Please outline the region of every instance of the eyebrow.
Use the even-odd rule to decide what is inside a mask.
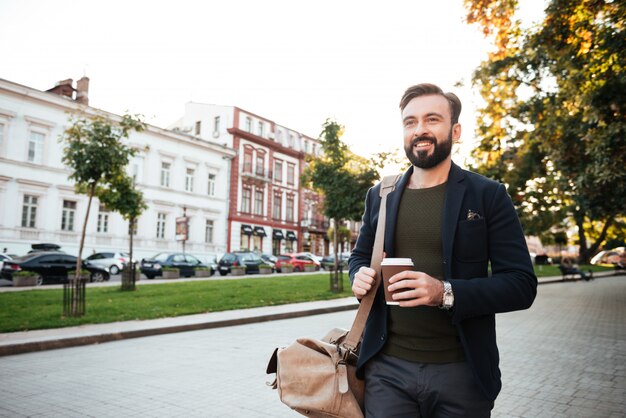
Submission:
[[[425,115],[426,117],[435,116],[436,116],[440,118],[444,118],[445,117],[441,114],[436,112],[430,112]],[[410,119],[417,119],[416,117],[412,115],[409,115],[402,119],[404,120],[401,121],[405,122]]]

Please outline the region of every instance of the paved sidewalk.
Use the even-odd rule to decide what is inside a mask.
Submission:
[[[265,373],[265,367],[273,349],[287,344],[301,336],[319,337],[332,327],[348,327],[354,317],[354,310],[235,326],[130,339],[107,344],[98,344],[0,357],[0,417],[220,417],[299,417],[280,402],[277,393],[264,385],[270,378]],[[609,418],[625,417],[626,410],[626,276],[615,276],[589,282],[573,281],[540,286],[535,304],[528,310],[498,315],[497,325],[504,387],[491,415],[495,418],[568,418],[572,417]]]

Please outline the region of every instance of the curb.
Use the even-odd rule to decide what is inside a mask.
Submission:
[[[0,356],[6,356],[25,353],[72,347],[116,341],[133,338],[161,335],[165,334],[234,326],[323,314],[352,310],[359,308],[357,301],[347,304],[298,310],[269,314],[256,315],[231,319],[213,320],[168,326],[147,327],[123,331],[95,333],[90,335],[74,336],[65,338],[45,339],[34,341],[0,344]]]

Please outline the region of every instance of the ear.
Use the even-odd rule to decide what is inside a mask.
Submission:
[[[452,128],[452,138],[454,142],[458,142],[460,139],[462,130],[461,127],[460,123],[456,123]]]

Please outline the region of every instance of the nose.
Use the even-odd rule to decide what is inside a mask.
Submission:
[[[427,128],[425,123],[421,122],[417,122],[414,130],[413,135],[415,137],[420,137],[424,135],[425,134],[429,134],[429,132]]]

